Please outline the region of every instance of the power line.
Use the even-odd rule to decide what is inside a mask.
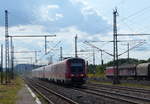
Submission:
[[[17,51],[12,53],[34,53],[35,55],[35,64],[37,61],[37,53],[42,51],[39,50],[34,50],[36,51],[19,51],[21,52]]]
[[[129,51],[134,49],[135,48],[136,48],[144,44],[146,42],[144,41],[142,42],[141,42],[138,44],[130,48],[126,51],[118,55],[119,56],[120,56]]]
[[[149,6],[147,7],[146,7],[128,16],[121,19],[120,18],[120,22],[124,22],[124,23],[127,27],[127,28],[133,32],[133,28],[131,28],[126,22],[125,24],[125,20],[127,20],[131,18],[140,14],[142,15],[144,13],[142,12],[148,9],[150,9],[150,6]],[[129,20],[132,22],[134,21]],[[140,26],[141,28],[141,25],[137,25]],[[135,20],[135,19],[134,18],[134,20]],[[134,30],[134,32],[135,32],[135,31]]]
[[[130,18],[140,14],[144,11],[148,9],[150,9],[150,6],[146,7],[130,15],[121,19],[120,21],[124,21]]]
[[[94,46],[94,45],[89,43],[88,41],[84,41],[85,44],[89,45],[94,48],[99,49],[97,50],[102,51],[111,56],[114,56],[110,53],[106,52],[106,51],[101,49],[96,46]]]
[[[133,32],[135,31],[126,23],[124,22],[126,21],[122,21],[127,27],[127,28]]]
[[[135,34],[130,33],[122,34],[119,33],[118,36],[136,36],[140,35],[138,36],[150,35],[150,34],[144,33],[143,34],[141,33],[137,34],[139,33]]]

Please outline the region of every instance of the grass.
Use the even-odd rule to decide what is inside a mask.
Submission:
[[[98,73],[94,74],[88,74],[88,78],[104,78],[105,77],[105,73]]]
[[[0,104],[15,104],[17,99],[18,99],[17,95],[18,91],[22,88],[23,84],[23,80],[20,79],[22,78],[16,77],[16,79],[12,81],[11,80],[11,84],[5,85],[0,85]]]
[[[90,80],[87,82],[92,83],[98,84],[111,85],[118,86],[129,87],[142,88],[146,89],[150,89],[150,86],[146,85],[139,84],[125,83],[117,84],[115,85],[111,83],[113,82],[108,82],[100,81]]]

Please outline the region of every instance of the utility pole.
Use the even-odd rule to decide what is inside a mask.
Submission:
[[[9,81],[10,83],[9,78],[9,40],[8,36],[9,38],[8,31],[8,12],[9,11],[5,10],[5,68],[6,72],[5,70],[6,74],[6,78],[5,76],[6,80],[5,78],[6,82],[5,81],[6,85]]]
[[[47,54],[47,36],[45,36],[45,54]]]
[[[37,52],[39,51],[35,51],[35,63],[37,63]]]
[[[62,51],[62,47],[60,47],[60,61],[62,61],[63,57],[63,56],[62,53],[63,55]]]
[[[51,65],[53,62],[53,56],[51,54],[50,59]]]
[[[104,51],[100,51],[101,53],[101,64],[103,67],[103,53],[102,52]]]
[[[77,52],[77,34],[75,37],[75,57],[77,58],[78,57]]]
[[[11,78],[14,79],[14,71],[13,66],[14,68],[14,61],[13,63],[14,60],[14,56],[13,58],[14,54],[14,49],[13,44],[12,37],[10,37],[11,41]]]
[[[128,58],[127,56],[128,60],[128,64],[129,62],[129,43],[127,44],[128,52]]]
[[[3,84],[3,45],[1,45],[1,84]]]
[[[117,37],[117,19],[118,13],[116,8],[113,12],[113,38],[114,52],[114,69],[117,69],[115,70],[114,71],[114,75],[113,84],[119,84],[120,83],[118,73],[119,73],[118,64],[118,47],[117,40],[118,42]]]
[[[11,58],[11,62],[12,74],[12,79],[14,79],[14,47],[12,46]]]
[[[95,52],[93,47],[93,63],[94,75],[96,73],[96,69],[95,62]]]
[[[93,65],[95,65],[95,52],[93,48]]]

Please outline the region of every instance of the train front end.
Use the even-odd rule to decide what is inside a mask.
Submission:
[[[87,68],[87,65],[84,59],[78,58],[71,58],[73,59],[69,59],[67,62],[68,69],[67,73],[68,71],[67,77],[70,78],[71,84],[74,84],[81,85],[85,83],[87,78],[86,72]]]

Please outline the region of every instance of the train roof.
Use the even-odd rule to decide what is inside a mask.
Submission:
[[[81,58],[68,58],[66,59],[52,64],[50,64],[46,66],[42,66],[45,67],[46,67],[59,64],[64,63],[70,60],[77,59],[85,60]],[[41,70],[42,67],[39,67],[39,68],[32,70],[35,71]]]
[[[54,63],[55,64],[63,63],[64,62],[76,59],[78,59],[85,60],[82,58],[68,58],[66,59],[65,59],[61,61]]]
[[[150,65],[150,63],[142,63],[137,66],[146,66]]]
[[[106,67],[106,69],[110,69],[111,67],[111,69],[115,67],[113,66],[108,66],[110,67]]]

